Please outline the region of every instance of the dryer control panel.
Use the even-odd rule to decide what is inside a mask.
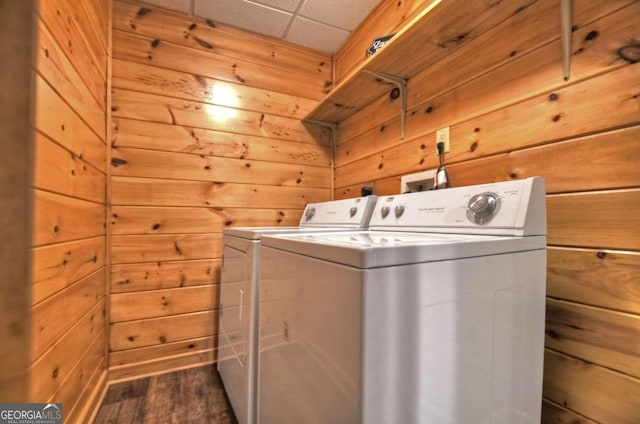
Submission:
[[[546,208],[544,180],[538,176],[526,179],[446,189],[403,194],[392,196],[379,196],[370,224],[370,229],[380,230],[455,233],[508,235],[546,235]]]
[[[301,228],[308,227],[323,227],[350,228],[357,229],[368,228],[373,211],[378,197],[372,194],[371,196],[307,204],[303,213],[299,224]]]

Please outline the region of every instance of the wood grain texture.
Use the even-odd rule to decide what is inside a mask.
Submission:
[[[542,401],[542,411],[541,424],[557,424],[561,423],[582,424],[595,424],[595,422],[570,411],[563,407],[545,399]]]
[[[188,153],[163,152],[125,148],[119,148],[111,154],[112,176],[146,177],[151,178],[165,178],[178,180],[212,181],[251,184],[262,184],[278,186],[330,188],[330,169],[326,167],[319,167],[302,165],[228,158],[220,158]]]
[[[36,128],[55,141],[102,172],[106,170],[106,151],[105,144],[91,129],[42,78],[36,76],[35,87],[36,92],[35,99],[35,124]]]
[[[112,116],[120,118],[129,118],[183,126],[191,126],[206,129],[229,132],[236,132],[241,134],[287,140],[312,143],[317,140],[324,145],[329,138],[329,131],[319,126],[306,126],[298,119],[265,114],[260,112],[248,111],[242,111],[232,107],[211,105],[206,103],[183,100],[152,94],[137,92],[114,88],[113,95]]]
[[[83,316],[105,297],[105,267],[97,271],[64,290],[42,302],[32,308],[32,329],[31,358],[35,361],[48,349]]]
[[[77,21],[73,15],[80,5],[69,0],[53,2],[43,2],[39,4],[38,13],[69,61],[74,67],[103,109],[105,108],[106,55],[106,53],[100,57],[94,57],[86,41],[92,39],[89,34],[82,34]]]
[[[547,197],[548,231],[547,239],[549,244],[553,245],[636,250],[640,250],[640,190],[635,189],[617,191],[585,193],[573,195],[553,195]]]
[[[82,160],[73,153],[63,148],[39,132],[36,131],[34,183],[36,187],[61,194],[98,203],[105,203],[105,190],[106,178],[104,174]]]
[[[322,139],[315,143],[303,143],[291,141],[258,137],[232,132],[225,132],[209,130],[198,128],[118,118],[114,118],[113,125],[114,138],[112,144],[112,148],[129,147],[170,152],[191,153],[212,156],[310,165],[327,166],[331,164],[329,140]]]
[[[242,61],[210,51],[200,51],[196,49],[187,48],[163,41],[155,37],[145,37],[114,30],[114,58],[139,63],[151,63],[156,66],[193,74],[233,83],[238,83],[251,87],[275,91],[281,93],[302,97],[313,100],[319,100],[327,92],[330,85],[329,81],[313,78],[302,74],[288,73],[276,68],[271,68],[247,61]]]
[[[154,234],[187,233],[221,232],[226,228],[233,226],[298,226],[302,210],[290,209],[251,209],[229,208],[199,208],[183,207],[177,208],[159,207],[113,206],[110,221],[112,234]]]
[[[546,314],[546,346],[557,351],[579,358],[594,364],[617,370],[636,378],[640,378],[640,320],[640,316],[612,311],[561,301],[549,299],[547,303]]]
[[[210,182],[186,181],[124,177],[113,177],[112,182],[113,193],[112,202],[116,205],[165,206],[223,207],[242,208],[248,205],[260,209],[268,208],[303,209],[307,203],[329,200],[330,196],[329,190],[316,188],[286,187]]]
[[[34,222],[33,246],[37,246],[105,235],[105,213],[104,204],[90,202],[71,198],[38,190],[35,190],[34,207],[35,211]]]
[[[167,316],[216,309],[219,301],[219,285],[207,285],[205,286],[188,287],[140,292],[118,293],[110,295],[111,308],[110,315],[112,323],[141,319]]]
[[[33,249],[32,254],[32,278],[33,282],[32,293],[32,303],[36,304],[94,272],[105,265],[105,236],[98,237],[55,244]]]
[[[549,247],[547,251],[547,295],[556,298],[640,315],[640,258],[640,253],[634,252]]]
[[[213,233],[209,234],[145,235],[113,235],[111,245],[112,264],[144,262],[186,260],[219,258],[221,254],[221,242],[222,238],[220,233]]]
[[[145,6],[147,13],[139,14],[141,5],[128,4],[118,1],[114,1],[114,28],[120,30],[171,42],[179,45],[193,48],[206,53],[217,52],[224,56],[275,68],[288,72],[302,74],[316,79],[331,80],[331,55],[326,53],[239,30],[212,22]]]
[[[167,262],[141,263],[113,265],[111,269],[111,294],[166,289],[182,287],[199,286],[211,284],[219,284],[221,262],[219,258],[209,260],[202,260]]]
[[[578,411],[582,415],[596,422],[631,424],[636,423],[640,415],[640,386],[637,379],[594,365],[579,360],[550,350],[546,350],[543,393],[544,397],[572,411]]]
[[[32,381],[30,399],[48,399],[51,393],[55,393],[70,374],[74,366],[80,362],[87,348],[105,328],[105,301],[103,297],[74,324],[72,328],[66,333],[32,365],[31,370]]]
[[[91,128],[104,142],[106,138],[106,132],[104,104],[94,98],[91,91],[86,85],[78,72],[67,58],[64,52],[55,40],[42,21],[38,18],[38,49],[35,61],[35,67],[40,74],[65,100],[71,107]]]
[[[211,364],[215,362],[217,353],[215,349],[207,349],[179,355],[167,356],[158,359],[133,363],[129,365],[111,367],[108,372],[113,382],[125,381],[138,379],[144,377],[162,374],[172,371],[182,370]]]
[[[167,343],[203,337],[212,336],[217,332],[217,310],[163,317],[117,323],[111,324],[110,340],[111,351],[116,351]]]
[[[187,100],[204,101],[209,104],[221,106],[227,106],[280,116],[302,119],[316,105],[316,101],[286,94],[278,93],[270,90],[247,87],[240,84],[234,84],[196,75],[123,60],[113,60],[113,67],[114,76],[113,86],[118,88],[168,96]]]
[[[213,336],[201,338],[146,347],[117,352],[112,352],[109,356],[109,364],[110,368],[125,366],[148,361],[161,360],[174,356],[178,356],[186,354],[192,354],[196,352],[214,351],[217,345],[217,337]]]

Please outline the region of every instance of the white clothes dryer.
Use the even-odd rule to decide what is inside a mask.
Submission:
[[[540,424],[541,407],[545,310],[546,246],[545,186],[542,178],[529,179],[392,196],[379,197],[368,231],[278,235],[262,237],[262,266],[260,331],[259,420],[260,424],[317,423]]]
[[[266,234],[303,233],[326,231],[343,231],[367,228],[376,202],[376,195],[361,198],[340,200],[310,204],[306,206],[298,227],[238,227],[225,229],[223,233],[223,248],[218,325],[218,369],[234,412],[240,424],[256,424],[257,390],[258,333],[260,257],[259,253],[261,236]]]

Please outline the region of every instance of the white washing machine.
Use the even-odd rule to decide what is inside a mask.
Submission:
[[[343,231],[367,228],[376,202],[376,196],[309,204],[305,208],[298,227],[237,227],[224,230],[218,330],[218,369],[239,424],[256,424],[257,388],[258,333],[260,257],[259,252],[261,236],[266,234],[305,233],[323,231]]]
[[[545,311],[546,247],[545,187],[542,178],[529,179],[416,193],[379,197],[368,231],[268,236],[262,237],[262,264],[260,332],[259,419],[260,424],[320,423],[533,424],[540,424],[542,387]]]

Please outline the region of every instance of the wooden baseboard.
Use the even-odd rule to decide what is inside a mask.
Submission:
[[[116,366],[109,368],[109,385],[120,382],[173,372],[179,370],[202,366],[215,363],[215,349],[209,349],[200,351],[153,360],[122,366]]]
[[[96,416],[108,389],[108,371],[104,368],[97,377],[97,381],[93,389],[89,392],[82,394],[79,400],[77,408],[71,411],[69,418],[64,421],[79,424],[92,423]],[[96,371],[99,372],[100,368]]]

